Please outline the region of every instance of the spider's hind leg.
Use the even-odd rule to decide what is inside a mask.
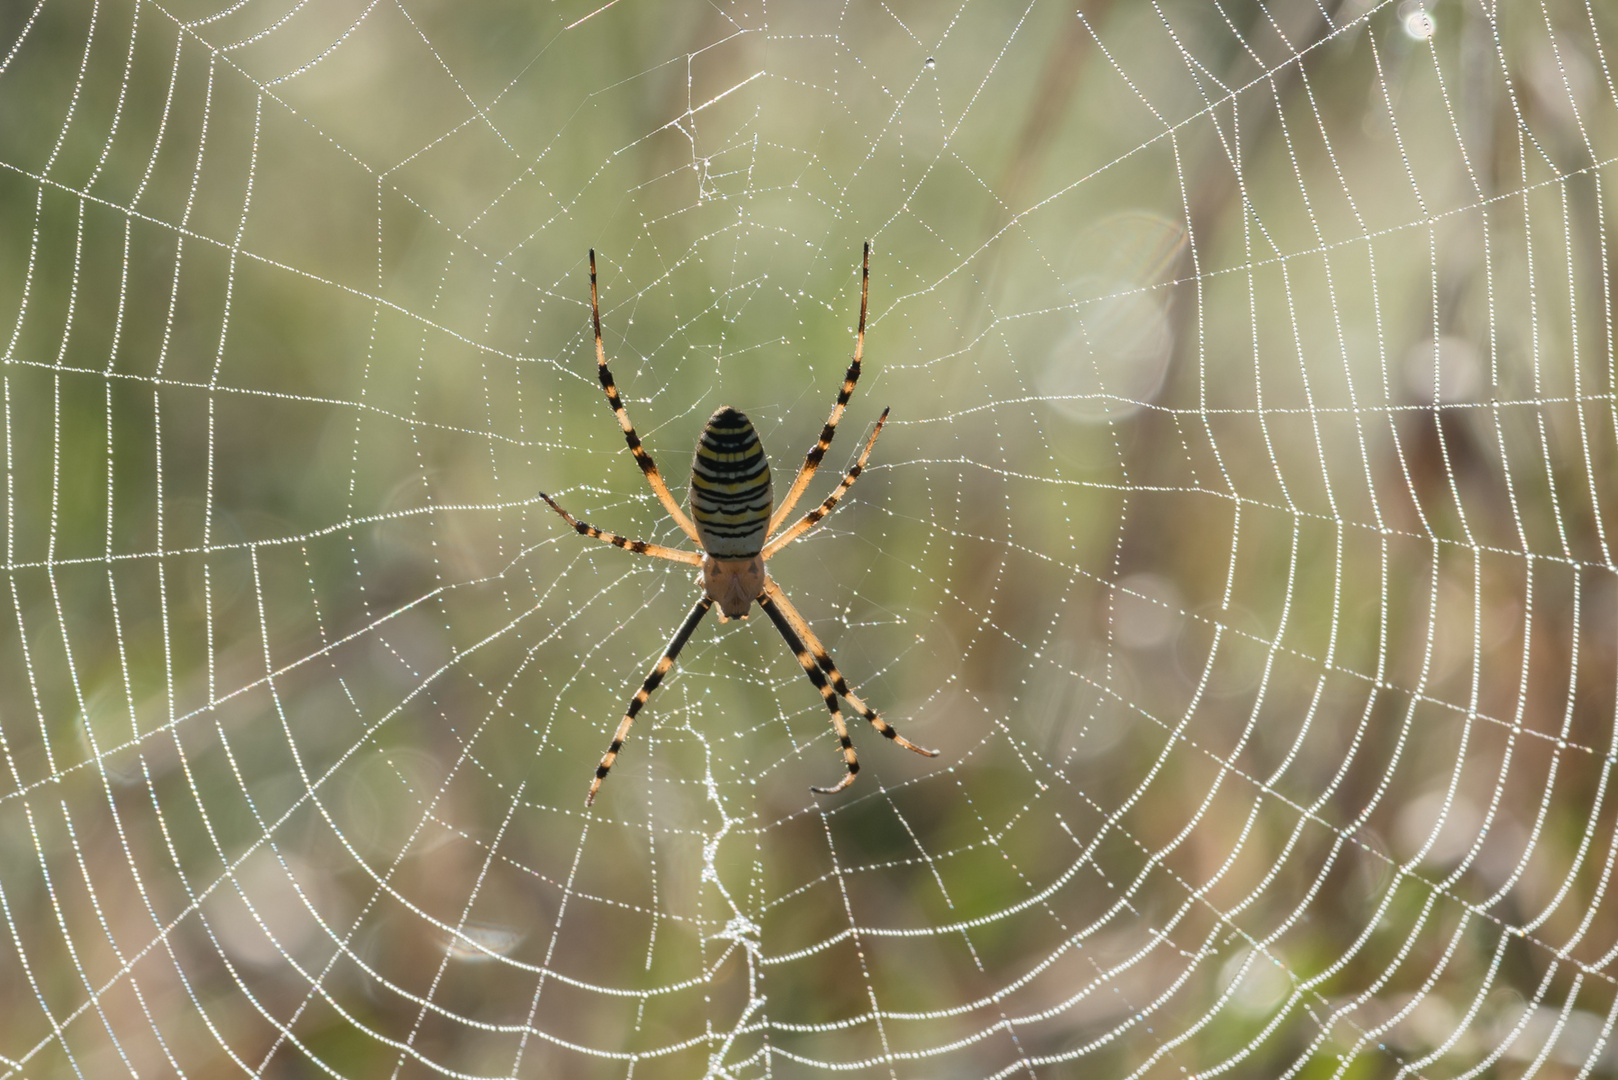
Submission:
[[[596,277],[595,252],[592,247],[589,254],[591,304],[595,351],[598,363],[598,379],[610,406],[625,436],[628,447],[653,492],[677,526],[693,541],[698,541],[698,536],[693,524],[674,499],[649,453],[645,450],[633,424],[629,418],[609,368],[603,344]]]
[[[816,444],[810,449],[785,497],[769,519],[766,533],[773,533],[787,519],[815,473],[830,446],[839,422],[854,391],[861,373],[869,294],[870,242],[864,244],[862,261],[861,302],[854,354],[845,374],[844,381]]]

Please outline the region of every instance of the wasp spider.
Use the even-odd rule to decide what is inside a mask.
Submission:
[[[539,496],[580,534],[641,554],[699,567],[702,594],[629,704],[590,786],[586,804],[591,804],[621,750],[634,719],[669,670],[700,621],[717,602],[721,619],[746,618],[755,601],[772,621],[828,708],[847,772],[834,787],[811,789],[819,794],[840,791],[853,782],[860,766],[837,699],[840,695],[881,734],[905,748],[930,757],[937,753],[909,742],[852,691],[822,643],[765,568],[765,562],[828,515],[859,476],[889,413],[885,408],[857,460],[830,496],[787,528],[779,532],[822,461],[860,375],[868,299],[869,243],[864,248],[860,315],[855,350],[839,394],[817,442],[807,454],[782,504],[774,509],[769,467],[755,427],[742,412],[723,406],[710,416],[696,449],[689,490],[690,518],[674,499],[629,418],[612,378],[602,343],[594,251],[590,252],[591,302],[599,380],[634,457],[656,497],[679,528],[701,548],[701,554],[630,539],[600,530],[576,519],[542,491]]]

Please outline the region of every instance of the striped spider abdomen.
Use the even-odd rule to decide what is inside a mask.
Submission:
[[[692,468],[689,501],[699,541],[705,552],[718,560],[748,560],[761,554],[774,501],[769,466],[753,423],[742,412],[726,406],[715,411],[709,419],[698,442]]]

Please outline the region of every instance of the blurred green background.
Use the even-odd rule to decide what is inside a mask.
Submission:
[[[1607,5],[1325,2],[705,4],[15,0],[0,7],[0,318],[6,570],[0,637],[0,1075],[756,1077],[1611,1075],[1618,931],[1612,880],[1618,430],[1611,281],[1617,20]],[[827,494],[884,405],[893,413],[859,486],[771,568],[865,698],[938,759],[907,755],[858,723],[859,783],[816,797],[842,770],[822,703],[766,620],[703,624],[650,704],[593,809],[582,797],[624,705],[697,595],[688,570],[580,539],[536,499],[541,489],[596,526],[683,544],[636,470],[595,382],[586,252],[597,249],[607,352],[638,429],[682,501],[691,445],[716,406],[745,409],[771,453],[779,493],[824,421],[853,347],[862,241],[874,245],[865,374],[806,507]]]

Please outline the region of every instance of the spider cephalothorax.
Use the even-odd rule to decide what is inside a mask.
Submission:
[[[774,508],[769,466],[755,428],[744,414],[727,406],[712,414],[698,443],[690,485],[691,518],[680,509],[630,422],[608,367],[601,334],[594,251],[590,252],[591,301],[598,377],[630,448],[650,487],[677,526],[703,549],[701,554],[630,539],[602,531],[574,518],[543,492],[539,496],[581,534],[639,553],[700,567],[701,596],[630,703],[590,787],[586,805],[592,802],[620,751],[633,720],[667,672],[701,619],[717,602],[722,618],[745,618],[755,602],[764,610],[827,705],[848,773],[835,787],[811,789],[824,794],[841,790],[852,783],[860,767],[837,700],[840,696],[887,738],[926,757],[937,754],[910,743],[851,691],[826,649],[765,569],[765,562],[828,515],[859,476],[889,413],[885,408],[857,460],[830,496],[784,531],[771,536],[789,516],[823,458],[859,378],[868,300],[869,244],[865,244],[862,268],[862,295],[855,351],[836,401],[816,444],[808,453],[780,507]]]

